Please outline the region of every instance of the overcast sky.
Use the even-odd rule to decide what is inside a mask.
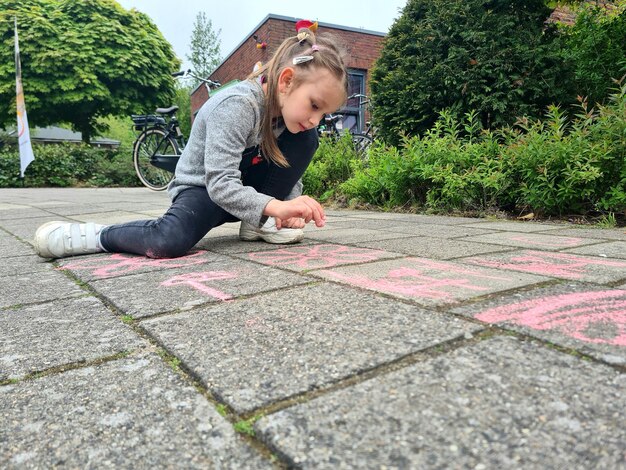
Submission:
[[[271,1],[255,0],[224,0],[220,2],[208,0],[116,0],[126,9],[135,8],[151,17],[163,35],[172,45],[176,54],[183,62],[183,68],[188,68],[189,43],[194,21],[198,12],[204,11],[212,22],[215,31],[220,31],[221,53],[224,58],[269,14],[316,20],[320,22],[365,29],[386,33],[408,0],[275,0]]]

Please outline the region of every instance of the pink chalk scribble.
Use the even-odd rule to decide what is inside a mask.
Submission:
[[[235,273],[218,271],[210,271],[206,272],[188,273],[176,276],[160,283],[163,286],[170,287],[174,286],[187,285],[207,295],[224,301],[231,300],[232,296],[217,289],[208,286],[203,283],[218,280],[233,279],[238,277]]]
[[[570,279],[579,279],[583,277],[587,268],[591,266],[626,268],[626,262],[597,259],[562,253],[555,253],[531,251],[527,251],[517,256],[513,255],[510,259],[500,261],[477,258],[467,259],[466,261],[477,265],[502,269],[507,269]]]
[[[376,279],[363,276],[357,276],[329,270],[322,272],[331,278],[348,284],[373,290],[413,297],[448,300],[454,299],[454,295],[461,289],[478,292],[490,291],[490,287],[478,285],[476,280],[480,279],[505,281],[509,278],[479,272],[449,263],[417,258],[408,258],[402,261],[410,262],[418,267],[406,266],[390,270],[386,276]],[[427,270],[433,271],[437,274],[427,274]]]
[[[565,335],[584,342],[619,346],[626,347],[626,290],[605,290],[603,291],[563,294],[498,307],[487,310],[475,315],[476,319],[489,323],[500,323],[505,322],[527,327],[537,330],[556,330]],[[589,332],[594,326],[614,333],[611,338],[590,337]]]
[[[524,243],[539,247],[552,248],[558,249],[563,248],[578,246],[583,240],[579,238],[562,237],[558,238],[554,238],[550,241],[545,240],[541,241],[534,237],[520,235],[510,237],[510,240]]]
[[[382,251],[363,248],[356,248],[347,246],[327,244],[309,246],[307,247],[301,247],[287,248],[265,252],[250,253],[249,258],[267,265],[282,266],[294,265],[301,268],[310,269],[331,267],[342,264],[365,262],[380,259],[384,252]]]
[[[144,257],[132,256],[116,253],[104,258],[99,258],[95,259],[91,258],[80,261],[72,262],[58,268],[60,270],[90,270],[92,275],[99,278],[106,278],[125,274],[148,267],[171,268],[176,268],[190,266],[205,263],[207,259],[197,259],[207,252],[200,251],[180,258],[166,258],[156,259]]]

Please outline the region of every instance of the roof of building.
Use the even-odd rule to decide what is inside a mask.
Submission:
[[[222,65],[247,41],[253,36],[254,32],[258,30],[261,26],[269,20],[274,19],[293,22],[294,23],[300,20],[300,18],[278,15],[270,13],[247,34],[244,38],[221,62],[215,69],[217,69]],[[318,22],[319,27],[329,28],[366,34],[383,37],[385,37],[386,33],[364,29],[364,28],[351,27],[322,22]],[[200,84],[192,91],[192,95],[196,91]]]
[[[81,133],[72,131],[72,130],[54,126],[43,127],[45,128],[35,127],[30,129],[30,136],[32,141],[59,142],[81,142],[82,138]],[[90,141],[90,145],[108,145],[112,146],[119,145],[121,141],[100,137],[92,137]],[[16,131],[15,127],[8,129],[8,134],[11,138]]]

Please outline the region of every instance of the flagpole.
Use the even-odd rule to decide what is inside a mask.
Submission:
[[[20,177],[24,179],[24,173],[29,164],[34,160],[34,156],[31,142],[27,116],[26,112],[24,96],[21,73],[21,69],[17,22],[17,18],[15,15],[14,19],[15,51],[16,81],[16,98],[17,126],[19,153],[20,159]]]

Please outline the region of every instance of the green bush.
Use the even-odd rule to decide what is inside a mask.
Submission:
[[[357,156],[349,134],[346,133],[341,139],[337,140],[329,138],[321,138],[319,147],[302,179],[304,188],[306,194],[324,201],[332,197],[338,184],[350,178],[354,173],[362,164],[360,160]]]
[[[15,147],[4,147],[0,152],[0,187],[61,187],[84,186],[140,186],[139,181],[135,174],[130,153],[123,150],[117,150],[101,149],[82,144],[61,144],[57,145],[33,145],[33,151],[36,159],[27,167],[23,181],[19,176],[19,153]]]
[[[368,167],[356,171],[354,175],[339,186],[340,194],[354,201],[389,208],[408,205],[436,211],[459,211],[527,210],[543,215],[583,214],[591,212],[620,213],[626,211],[626,84],[611,97],[609,104],[593,109],[583,102],[575,119],[568,121],[560,108],[551,106],[544,121],[521,120],[516,128],[505,128],[497,132],[481,130],[475,113],[467,114],[463,120],[457,120],[451,112],[442,112],[439,121],[422,137],[405,138],[399,148],[377,143],[371,150]]]

